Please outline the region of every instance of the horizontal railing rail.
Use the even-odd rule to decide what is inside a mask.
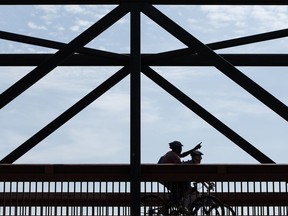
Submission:
[[[28,205],[37,206],[66,206],[70,204],[77,206],[130,206],[131,199],[130,198],[130,194],[121,192],[119,193],[102,193],[72,192],[68,193],[56,192],[51,193],[51,192],[40,193],[32,192],[34,193],[24,192],[14,192],[10,193],[0,193],[0,207],[8,203],[12,206],[30,206]],[[280,192],[270,192],[266,193],[254,192],[234,193],[230,194],[229,192],[219,193],[210,193],[220,199],[223,202],[232,206],[288,206],[288,194]],[[151,195],[158,196],[167,202],[170,199],[167,193],[160,192],[149,193]],[[141,197],[145,197],[148,193],[141,193]]]
[[[216,164],[186,165],[164,164],[159,165],[151,164],[143,164],[141,167],[141,181],[156,181],[167,180],[176,181],[180,179],[183,180],[190,180],[201,181],[205,180],[226,181],[259,181],[288,180],[288,165],[284,164],[266,164],[256,165],[242,164],[228,165]],[[76,181],[84,181],[95,180],[99,181],[103,180],[108,181],[130,181],[130,164],[119,164],[115,165],[109,164],[99,164],[91,165],[79,164],[75,165],[71,164],[44,164],[40,165],[28,164],[0,164],[0,181],[33,180]]]

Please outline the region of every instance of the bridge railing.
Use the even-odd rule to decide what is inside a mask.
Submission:
[[[132,201],[130,197],[130,165],[124,164],[116,165],[0,165],[0,215],[130,215],[130,209]],[[214,182],[216,187],[212,194],[235,209],[237,215],[288,215],[288,165],[206,165],[163,165],[143,164],[141,168],[141,196],[153,194],[169,200],[169,192],[158,182],[165,181],[207,181]]]

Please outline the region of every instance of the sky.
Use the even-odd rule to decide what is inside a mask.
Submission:
[[[64,125],[15,162],[31,164],[38,163],[67,164],[130,163],[130,77],[128,76]],[[288,126],[287,122],[215,68],[211,67],[153,67],[157,72],[237,133],[277,163],[287,163]],[[244,163],[259,163],[230,140],[142,74],[141,79],[141,163],[156,163],[160,157],[168,151],[168,143],[175,140],[182,142],[184,151],[192,148],[202,141],[203,164]],[[6,106],[0,110],[0,158],[3,158],[117,71],[121,67],[58,67]],[[191,34],[205,44],[235,38],[288,28],[288,6],[155,6]],[[43,6],[0,6],[0,30],[67,43],[105,15],[116,6],[95,5]],[[288,105],[287,67],[238,67],[238,69],[285,104]],[[142,13],[141,18],[141,53],[156,53],[186,47],[184,45],[148,18]],[[127,15],[85,46],[118,53],[130,53],[130,36],[129,27],[131,18]],[[216,53],[288,53],[288,37],[280,39],[220,50]],[[4,91],[32,70],[34,67],[0,67],[0,93]],[[13,42],[0,39],[0,53],[55,53],[57,50]]]

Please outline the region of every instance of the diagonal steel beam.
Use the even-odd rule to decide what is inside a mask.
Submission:
[[[250,155],[261,163],[276,163],[260,151],[239,135],[219,120],[194,101],[173,85],[165,79],[152,69],[146,66],[147,67],[142,67],[142,72],[166,91],[173,96],[183,104],[195,113],[212,126],[232,141],[242,149]]]
[[[125,67],[124,67],[109,78],[76,103],[50,123],[22,144],[1,160],[0,163],[13,163],[22,156],[55,131],[63,125],[81,111],[98,98],[115,85],[119,82],[129,74],[129,70]]]
[[[97,22],[74,39],[68,44],[57,52],[50,58],[45,61],[9,88],[0,95],[0,109],[1,109],[10,102],[30,87],[46,75],[52,70],[59,65],[62,61],[66,59],[74,53],[80,48],[88,43],[112,25],[129,12],[128,7],[124,6],[125,5],[120,5],[114,9]]]
[[[288,121],[288,107],[252,80],[235,67],[229,62],[216,53],[180,26],[178,25],[165,15],[150,4],[146,4],[146,7],[143,7],[143,11],[147,16],[158,24],[175,37],[181,41],[186,45],[191,48],[197,50],[197,53],[202,56],[213,62],[215,67],[255,97],[279,115],[287,121]]]
[[[67,44],[50,40],[34,37],[18,34],[2,31],[0,31],[0,38],[3,39],[16,42],[39,46],[47,48],[57,49],[59,50],[67,46]],[[95,49],[82,47],[77,50],[77,53],[89,55],[93,55],[102,56],[107,58],[111,58],[113,59],[126,61],[128,60],[126,56],[106,51],[99,50]]]
[[[213,43],[207,44],[208,47],[213,50],[217,50],[221,49],[234,47],[237,46],[245,45],[253,43],[261,42],[271,40],[282,38],[288,36],[288,29],[280,29],[282,30],[278,30],[264,33],[247,36],[238,38],[231,39]]]
[[[229,48],[237,46],[245,45],[253,43],[261,42],[269,40],[279,39],[280,38],[287,37],[288,35],[288,29],[283,29],[281,30],[273,31],[264,33],[247,36],[243,37],[226,40],[212,43],[206,44],[206,46],[213,50],[217,50],[222,49]],[[170,51],[160,53],[156,54],[159,56],[156,58],[163,58],[177,56],[192,54],[196,53],[196,50],[189,47],[190,48],[186,48]]]

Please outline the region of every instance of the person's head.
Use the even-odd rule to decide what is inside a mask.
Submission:
[[[203,153],[198,150],[195,150],[190,154],[192,158],[192,163],[197,164],[201,163]]]
[[[184,145],[180,144],[182,143],[178,141],[174,141],[170,143],[169,144],[170,149],[178,154],[181,154],[182,150],[182,146]]]

